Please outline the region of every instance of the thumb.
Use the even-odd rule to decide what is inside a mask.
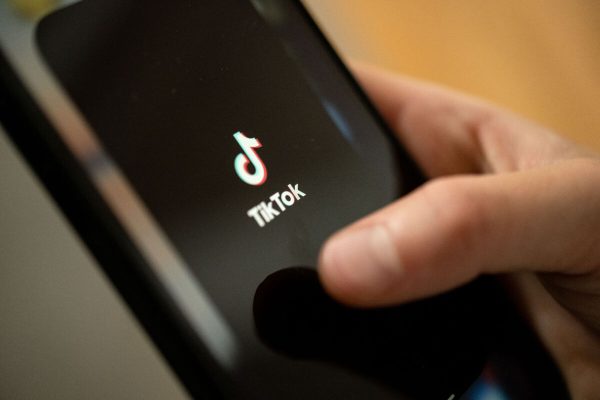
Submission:
[[[319,264],[320,277],[327,291],[340,301],[357,306],[379,306],[417,299],[439,293],[461,285],[481,274],[529,270],[570,274],[585,274],[600,265],[600,192],[596,190],[600,183],[600,163],[591,159],[573,159],[542,168],[512,173],[482,176],[459,176],[435,180],[393,204],[334,235],[322,248]]]

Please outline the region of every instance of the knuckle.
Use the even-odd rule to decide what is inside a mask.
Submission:
[[[472,178],[445,178],[426,185],[423,190],[424,197],[430,208],[435,224],[439,226],[440,233],[450,246],[464,254],[472,254],[478,243],[487,232],[488,221],[485,201],[474,186]]]

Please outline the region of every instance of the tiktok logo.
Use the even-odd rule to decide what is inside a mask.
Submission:
[[[255,138],[248,138],[242,132],[238,132],[233,136],[244,152],[237,155],[234,162],[235,170],[240,179],[247,184],[255,186],[260,186],[266,182],[268,173],[265,165],[254,149],[262,148],[260,141]],[[261,228],[265,227],[308,195],[300,189],[299,184],[291,185],[290,183],[284,191],[275,193],[266,200],[258,204],[247,211],[247,216],[252,219]],[[253,172],[250,172],[249,167],[251,162]]]
[[[234,162],[235,170],[240,179],[248,185],[259,186],[266,182],[268,174],[266,167],[261,159],[258,155],[255,149],[259,149],[263,146],[258,139],[246,137],[241,131],[233,135],[235,139],[243,150],[243,153],[238,154]],[[250,173],[249,166],[251,162],[254,172]]]

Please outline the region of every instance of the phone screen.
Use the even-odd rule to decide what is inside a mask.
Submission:
[[[214,305],[234,343],[225,370],[246,398],[270,399],[397,398],[405,394],[445,399],[466,388],[482,367],[483,355],[465,352],[467,337],[448,333],[464,324],[462,303],[451,296],[431,303],[372,311],[351,310],[335,303],[322,292],[314,269],[321,244],[333,232],[408,193],[421,178],[374,113],[299,4],[295,1],[191,0],[88,0],[74,3],[47,15],[37,26],[36,43],[42,58],[85,120],[110,159],[119,170]],[[466,379],[449,372],[459,361],[469,365]],[[101,173],[105,159],[90,160]],[[422,385],[416,392],[409,381]],[[420,382],[437,381],[430,388]]]
[[[345,121],[348,111],[360,112],[359,106],[352,110],[336,109],[336,99],[320,98],[316,84],[309,81],[249,1],[230,0],[206,1],[102,1],[79,2],[45,18],[38,27],[38,43],[45,59],[107,150],[206,288],[222,307],[236,314],[244,298],[250,298],[261,279],[280,268],[314,264],[320,244],[332,231],[397,198],[401,181],[388,140],[366,116],[360,127]],[[352,138],[356,135],[376,137],[367,152],[375,152],[385,167],[380,169],[365,160]],[[319,79],[328,80],[337,72],[324,69]],[[349,96],[349,87],[334,96]]]

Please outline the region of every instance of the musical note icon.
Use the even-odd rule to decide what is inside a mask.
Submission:
[[[242,132],[238,132],[233,136],[244,152],[237,155],[234,164],[236,173],[242,181],[250,185],[259,186],[265,183],[268,175],[266,167],[261,159],[255,150],[262,147],[262,145],[258,139],[246,137]],[[252,164],[253,172],[250,172],[249,168],[249,164]]]

